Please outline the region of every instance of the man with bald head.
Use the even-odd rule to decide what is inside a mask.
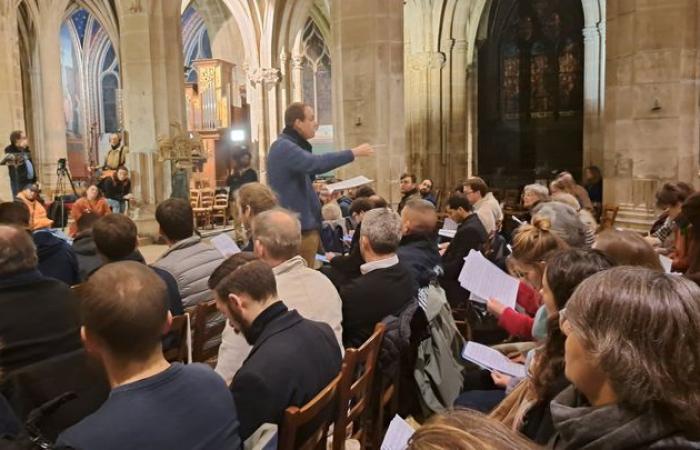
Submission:
[[[70,288],[59,280],[43,276],[38,269],[38,260],[35,247],[31,236],[24,228],[0,224],[0,344],[0,380],[15,370],[46,359],[80,349],[78,302]]]
[[[273,269],[279,296],[290,309],[295,309],[305,318],[328,324],[332,329],[342,349],[342,305],[340,297],[336,289],[329,279],[321,273],[308,267],[304,258],[299,255],[302,238],[301,225],[295,213],[280,207],[256,215],[252,224],[252,238],[255,254]],[[216,370],[225,380],[230,381],[243,363],[251,348],[242,335],[238,334],[227,324],[223,334]]]
[[[402,238],[397,253],[399,259],[411,272],[414,278],[420,287],[426,286],[434,276],[436,268],[441,265],[441,257],[439,253],[436,233],[437,221],[437,214],[434,206],[430,201],[422,199],[412,199],[407,202],[401,214]]]

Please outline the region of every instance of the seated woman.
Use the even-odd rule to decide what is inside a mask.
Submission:
[[[560,315],[560,327],[565,336],[565,375],[572,384],[551,401],[551,413],[556,432],[549,446],[555,449],[587,448],[592,449],[671,449],[700,448],[700,377],[698,373],[700,360],[700,287],[684,278],[639,267],[617,267],[592,276],[580,284]]]
[[[546,444],[553,434],[553,428],[549,404],[551,400],[569,384],[564,375],[564,346],[565,338],[559,327],[559,311],[565,308],[568,300],[578,285],[593,274],[611,268],[615,263],[598,250],[569,249],[557,253],[549,258],[542,280],[542,296],[547,318],[545,343],[535,351],[528,377],[522,381],[497,408],[491,415],[540,444]]]
[[[71,209],[71,217],[73,221],[69,228],[69,235],[73,237],[78,233],[77,224],[78,220],[86,213],[92,213],[100,217],[110,213],[111,211],[110,207],[97,186],[93,184],[88,187],[83,196],[74,203]]]
[[[620,230],[610,229],[602,232],[597,236],[593,247],[605,254],[617,265],[640,266],[659,271],[664,271],[659,259],[659,255],[655,252],[653,248],[642,236],[635,232]]]
[[[531,222],[531,212],[538,204],[546,202],[550,200],[549,191],[547,187],[540,184],[530,184],[523,187],[522,200],[522,205],[528,212],[523,222]]]
[[[133,195],[131,193],[131,183],[128,176],[128,169],[124,166],[120,166],[114,174],[110,177],[105,178],[101,183],[101,187],[104,193],[107,202],[111,208],[113,213],[126,213],[126,201],[133,199]]]
[[[684,258],[684,246],[683,234],[679,231],[688,225],[681,213],[682,203],[693,194],[693,187],[685,183],[677,182],[675,183],[665,183],[656,193],[656,205],[662,212],[650,229],[649,235],[645,238],[655,249],[659,253],[666,255],[676,260],[675,270],[684,270],[687,266],[687,262]]]

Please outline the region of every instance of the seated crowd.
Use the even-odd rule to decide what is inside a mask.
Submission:
[[[90,186],[71,227],[72,246],[32,209],[35,193],[30,187],[20,193],[20,200],[0,205],[0,444],[24,437],[16,418],[26,422],[28,413],[17,408],[14,387],[38,364],[81,349],[102,367],[111,392],[101,405],[69,423],[54,437],[56,448],[93,449],[251,449],[269,425],[284,431],[287,408],[302,408],[335,385],[339,392],[352,384],[345,369],[381,329],[381,345],[364,369],[377,371],[368,403],[391,415],[369,414],[372,431],[380,438],[394,413],[411,416],[421,423],[405,448],[416,450],[451,449],[633,449],[700,448],[700,286],[700,194],[684,183],[666,183],[656,195],[661,214],[647,236],[601,225],[600,185],[581,186],[566,171],[547,185],[525,185],[517,226],[506,232],[511,217],[482,178],[471,177],[450,193],[433,192],[433,181],[405,173],[400,180],[401,200],[395,211],[368,186],[337,192],[316,183],[322,231],[316,264],[304,256],[302,224],[296,213],[281,207],[277,193],[257,181],[241,185],[232,196],[238,221],[248,238],[241,252],[228,256],[195,229],[192,207],[186,200],[168,199],[157,205],[155,217],[168,250],[150,266],[139,251],[137,226],[127,215],[110,213],[96,186]],[[172,322],[210,303],[225,320],[215,361],[168,361],[163,352],[174,345]],[[498,298],[473,299],[464,285],[465,257],[475,250],[517,283],[514,308]],[[491,346],[524,368],[519,377],[476,366],[460,356],[467,340]],[[350,400],[333,414],[362,405],[362,400]],[[333,439],[346,438],[344,429],[331,432]],[[382,400],[392,392],[394,403]]]

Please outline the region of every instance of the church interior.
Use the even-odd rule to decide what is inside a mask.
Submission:
[[[0,130],[7,147],[0,157],[0,448],[111,449],[359,449],[698,448],[700,441],[700,234],[700,103],[700,0],[0,0]]]

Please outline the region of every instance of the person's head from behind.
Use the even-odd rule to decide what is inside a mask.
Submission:
[[[631,231],[624,230],[608,229],[597,235],[596,240],[593,247],[607,255],[616,265],[623,266],[639,266],[659,271],[664,271],[658,255],[650,244],[639,234]]]
[[[583,281],[594,274],[612,268],[615,263],[598,250],[566,249],[555,253],[548,258],[544,274],[542,278],[542,287],[540,291],[547,314],[547,334],[545,342],[535,363],[532,367],[533,372],[532,383],[539,400],[544,401],[552,398],[558,385],[557,380],[563,375],[564,363],[564,347],[566,338],[559,327],[559,311],[565,308],[569,299],[578,285]]]
[[[409,193],[416,190],[417,186],[416,185],[417,180],[414,174],[405,173],[400,176],[400,190],[402,194]]]
[[[437,214],[434,205],[429,201],[421,199],[413,199],[407,202],[401,214],[402,228],[402,235],[431,235],[435,233],[435,229],[437,225]]]
[[[695,283],[682,277],[638,267],[616,267],[590,277],[579,285],[570,299],[562,317],[562,330],[567,337],[565,347],[565,375],[594,407],[606,404],[617,404],[626,410],[638,414],[650,413],[681,431],[697,435],[700,424],[700,378],[696,375],[700,363],[700,289]]]
[[[170,198],[157,205],[155,217],[159,225],[159,232],[166,240],[170,245],[191,237],[194,232],[193,212],[190,203],[184,199],[176,198]]]
[[[155,272],[146,268],[140,263],[129,261],[108,264],[99,269],[84,283],[76,289],[81,300],[80,307],[82,322],[81,335],[87,351],[106,362],[121,366],[131,363],[147,363],[155,361],[162,357],[161,337],[168,331],[172,318],[167,307],[167,293],[165,284]]]
[[[342,219],[342,211],[340,207],[337,202],[331,202],[324,205],[323,206],[321,211],[322,217],[324,221],[336,221]]]
[[[95,201],[100,198],[102,194],[101,193],[99,188],[94,184],[90,184],[92,185],[89,185],[85,192],[85,197],[90,201]]]
[[[252,224],[252,228],[254,251],[257,256],[273,267],[298,255],[301,247],[301,226],[297,216],[292,212],[281,208],[278,208],[263,212],[256,216]]]
[[[2,224],[0,227],[0,279],[24,272],[35,270],[38,264],[38,259],[35,246],[31,236],[27,233],[26,229],[20,226]]]
[[[33,201],[37,199],[39,190],[37,186],[34,184],[26,184],[22,189],[21,193],[24,198],[30,201]]]
[[[119,166],[114,175],[117,181],[123,182],[129,179],[129,172],[127,168],[124,166]]]
[[[568,245],[551,230],[551,224],[547,219],[534,217],[532,224],[524,224],[517,229],[512,242],[512,252],[508,259],[508,266],[511,273],[518,278],[522,279],[536,289],[540,289],[543,275],[547,259],[557,251],[567,249]]]
[[[376,194],[374,190],[369,186],[368,185],[364,185],[357,188],[354,192],[353,198],[355,199],[364,198],[368,198]]]
[[[23,149],[27,147],[28,143],[26,134],[21,130],[16,130],[11,132],[10,137],[10,143],[14,146],[18,148]]]
[[[255,216],[265,211],[269,210],[278,206],[278,201],[276,196],[272,190],[267,186],[258,182],[253,182],[244,185],[236,191],[235,198],[240,220],[246,228],[250,228],[250,224]]]
[[[448,200],[446,211],[449,218],[458,224],[464,222],[473,210],[473,205],[467,198],[467,197],[461,194],[453,194]]]
[[[377,208],[371,210],[365,214],[362,224],[360,239],[360,250],[364,260],[368,262],[376,260],[384,259],[395,254],[401,240],[401,219],[398,214],[386,208]]]
[[[566,192],[556,192],[550,196],[552,202],[556,202],[564,204],[572,208],[576,211],[579,212],[581,208],[580,204],[574,195],[570,194]]]
[[[665,214],[672,219],[677,218],[681,212],[683,202],[688,198],[689,194],[686,190],[681,188],[675,183],[666,183],[655,193],[657,208],[663,210]]]
[[[248,252],[242,252],[232,256],[223,262],[212,274],[208,281],[209,288],[214,292],[217,308],[226,318],[235,331],[243,334],[251,345],[250,327],[259,314],[271,304],[277,301],[277,289],[274,274],[271,267],[253,254]]]
[[[377,194],[373,194],[373,195],[369,197],[369,199],[372,203],[372,209],[381,208],[389,208],[389,206],[388,202],[384,198]]]
[[[445,412],[432,417],[416,431],[410,439],[407,450],[511,450],[516,449],[520,450],[537,448],[532,443],[497,420],[488,417],[476,411],[459,409]]]
[[[468,200],[473,205],[482,199],[489,192],[488,187],[486,183],[482,178],[477,177],[473,177],[466,180],[463,184],[463,192]]]
[[[555,233],[558,237],[566,242],[570,247],[581,248],[585,248],[587,244],[587,228],[580,218],[578,212],[570,206],[563,203],[551,201],[539,204],[532,210],[533,223],[536,217],[545,219],[549,222],[551,231]]]
[[[91,230],[96,222],[102,217],[97,214],[92,212],[87,212],[83,214],[76,222],[78,234],[84,232]]]
[[[98,253],[107,261],[118,261],[125,258],[136,250],[138,242],[138,233],[136,225],[129,217],[119,214],[109,214],[99,219],[93,226],[92,234]]]
[[[549,192],[546,186],[538,184],[531,184],[525,186],[523,190],[522,199],[522,203],[524,208],[528,209],[532,208],[539,203],[549,201]]]
[[[353,220],[355,224],[361,223],[364,217],[365,213],[373,209],[373,205],[369,198],[365,197],[361,197],[354,199],[349,208],[350,215]]]
[[[7,225],[12,225],[24,228],[25,229],[29,229],[31,217],[28,207],[22,201],[16,201],[12,202],[6,202],[0,203],[0,224]]]
[[[585,168],[584,174],[584,178],[585,184],[590,185],[597,183],[602,181],[602,172],[598,166],[593,165]]]
[[[432,192],[433,186],[433,182],[431,179],[427,178],[420,183],[419,187],[419,191],[421,195],[426,196]]]
[[[116,149],[120,147],[121,143],[121,138],[119,134],[115,133],[114,133],[110,135],[110,144],[113,149]]]
[[[288,106],[285,112],[285,127],[292,128],[298,132],[300,136],[306,140],[312,139],[315,135],[318,125],[313,107],[307,104],[299,102],[295,102]]]

